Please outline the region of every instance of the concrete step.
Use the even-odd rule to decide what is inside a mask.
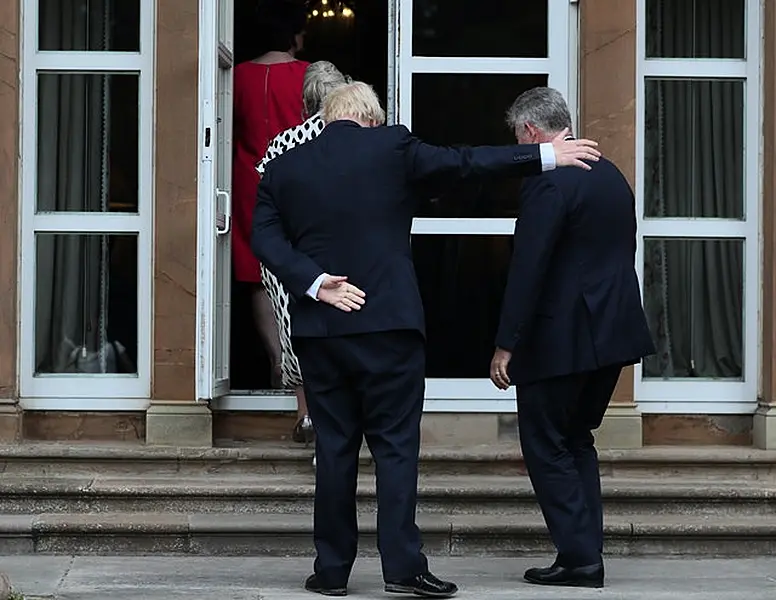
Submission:
[[[49,476],[54,475],[168,475],[172,476],[286,474],[310,474],[312,450],[291,444],[269,443],[253,446],[222,448],[206,448],[148,447],[137,444],[118,445],[58,443],[43,442],[0,446],[0,472],[6,474]],[[719,481],[742,480],[776,483],[776,451],[765,451],[739,447],[649,447],[633,450],[600,450],[601,470],[604,477],[640,479],[655,477],[706,479]],[[480,446],[460,448],[424,447],[421,452],[421,473],[432,475],[525,475],[525,468],[517,444],[495,446]],[[362,452],[362,465],[365,471],[373,467],[367,452]]]
[[[314,600],[301,586],[311,567],[310,560],[279,557],[158,556],[48,556],[36,555],[0,557],[3,571],[7,572],[16,590],[28,600]],[[434,573],[453,579],[460,587],[458,598],[465,600],[773,600],[776,589],[772,556],[734,559],[610,558],[606,565],[606,588],[599,590],[564,590],[559,588],[531,586],[521,580],[524,569],[550,563],[552,556],[433,557],[429,563]],[[349,600],[389,600],[390,596],[384,593],[380,560],[373,558],[362,558],[357,561],[349,582]]]
[[[0,554],[84,554],[131,555],[155,553],[230,556],[241,555],[286,556],[309,556],[312,552],[312,524],[310,515],[232,514],[219,515],[188,513],[89,513],[81,514],[0,515]],[[756,556],[776,553],[776,520],[770,517],[742,518],[721,520],[699,517],[638,515],[627,518],[613,517],[606,522],[606,550],[610,555],[647,556]],[[423,533],[426,551],[433,556],[496,556],[551,553],[551,548],[544,525],[540,519],[524,518],[506,521],[502,516],[470,515],[451,516],[421,515],[418,521]],[[360,550],[363,555],[375,555],[375,520],[373,515],[362,515],[360,522],[361,539]]]
[[[4,474],[0,482],[0,514],[137,512],[164,513],[312,514],[314,479],[312,475],[258,475],[242,477],[214,475],[192,477],[128,476],[123,477],[101,476],[35,477]],[[602,483],[605,511],[611,515],[691,515],[724,518],[770,516],[776,523],[776,484],[749,481],[731,482],[715,482],[674,478],[631,479],[607,478]],[[538,518],[539,512],[528,477],[512,476],[425,476],[419,480],[419,513],[433,515],[497,515]],[[373,514],[376,509],[374,477],[365,474],[359,480],[358,495],[360,512]]]

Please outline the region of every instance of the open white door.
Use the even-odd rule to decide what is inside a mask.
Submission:
[[[199,0],[199,166],[198,189],[197,340],[196,393],[198,399],[205,401],[225,395],[229,390],[229,371],[231,263],[231,182],[232,160],[232,96],[234,57],[233,48],[233,0]]]

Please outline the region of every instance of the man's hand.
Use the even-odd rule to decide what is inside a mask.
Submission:
[[[360,310],[365,303],[365,293],[357,287],[347,282],[347,277],[343,276],[335,276],[327,275],[324,279],[318,291],[317,296],[318,300],[346,312],[350,312],[354,310]]]
[[[557,167],[570,166],[574,166],[589,170],[592,168],[583,161],[598,161],[601,154],[596,148],[598,146],[597,142],[585,139],[564,139],[570,130],[566,128],[557,136],[553,139],[552,143],[555,154]]]
[[[501,348],[497,348],[492,359],[490,369],[490,378],[496,387],[502,390],[507,390],[511,384],[508,374],[508,367],[512,357],[512,353]]]

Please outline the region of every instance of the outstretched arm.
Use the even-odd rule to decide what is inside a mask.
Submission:
[[[403,140],[405,167],[409,179],[414,182],[426,182],[438,179],[460,179],[502,174],[526,175],[536,175],[542,172],[542,160],[539,145],[460,147],[456,148],[430,145],[415,137],[405,128]]]
[[[574,166],[586,169],[590,168],[584,161],[597,161],[601,153],[594,148],[598,143],[588,140],[565,139],[567,129],[560,133],[551,143],[523,145],[464,147],[458,148],[435,146],[423,142],[411,134],[407,129],[403,127],[403,144],[406,170],[411,181],[422,181],[441,176],[461,178],[502,174],[508,174],[526,176],[537,175],[544,171],[566,166]]]

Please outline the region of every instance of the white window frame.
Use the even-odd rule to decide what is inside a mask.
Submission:
[[[636,197],[639,234],[636,258],[637,272],[643,289],[644,279],[644,239],[652,237],[694,239],[707,238],[744,240],[744,282],[743,349],[744,371],[742,380],[678,379],[666,380],[642,379],[642,364],[635,365],[634,380],[635,399],[642,413],[681,414],[751,414],[756,409],[760,358],[759,347],[759,316],[761,289],[760,234],[762,146],[761,117],[762,113],[760,72],[762,56],[762,0],[746,0],[746,59],[646,59],[646,0],[637,0],[637,24],[636,153]],[[645,81],[652,78],[689,80],[696,79],[729,79],[744,80],[744,159],[745,165],[744,220],[687,218],[644,218],[645,132]]]
[[[412,52],[412,0],[389,0],[388,83],[388,123],[399,122],[411,128],[412,75],[416,73],[451,74],[549,74],[549,85],[561,91],[567,97],[575,126],[578,119],[578,35],[579,13],[577,0],[548,0],[548,23],[555,23],[548,36],[549,50],[547,58],[500,58],[438,57],[414,56]],[[516,410],[515,391],[499,391],[484,375],[481,379],[427,379],[424,412],[485,413],[510,413]],[[468,235],[513,235],[515,220],[506,218],[460,219],[447,218],[415,218],[411,233],[431,235],[459,234]],[[243,410],[296,411],[296,398],[283,392],[257,391],[231,394],[213,401],[213,407],[219,410],[239,411]]]
[[[544,58],[431,57],[414,55],[412,48],[412,0],[400,0],[398,6],[398,20],[397,53],[398,87],[396,95],[398,120],[407,127],[412,128],[412,80],[415,73],[452,74],[547,74],[549,86],[557,89],[567,97],[572,113],[576,116],[577,79],[578,3],[568,0],[548,0],[548,56]],[[452,379],[432,378],[426,380],[426,394],[425,411],[430,412],[453,412],[494,413],[513,412],[516,408],[514,390],[500,391],[483,374],[483,378]],[[515,219],[506,218],[415,218],[412,229],[412,235],[513,235]]]
[[[19,293],[20,322],[19,377],[21,407],[30,410],[71,410],[96,411],[143,410],[148,406],[151,390],[152,340],[153,241],[154,177],[154,18],[156,6],[154,0],[140,0],[140,52],[38,51],[38,6],[36,2],[21,2],[22,33],[21,114],[20,218]],[[138,291],[138,347],[137,374],[46,374],[35,376],[35,324],[36,236],[40,233],[66,233],[137,234]],[[139,210],[137,214],[82,212],[36,213],[37,173],[37,81],[39,72],[63,72],[126,73],[138,74],[139,110],[138,186]]]

